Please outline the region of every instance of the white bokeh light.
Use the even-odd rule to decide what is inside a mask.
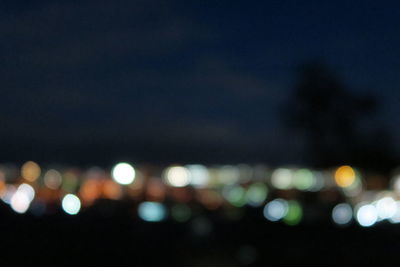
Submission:
[[[35,195],[35,192],[32,186],[28,185],[30,184],[23,183],[18,187],[17,191],[20,192],[24,193],[28,198],[30,202],[34,199]]]
[[[20,213],[25,213],[28,209],[31,201],[30,201],[29,197],[26,193],[17,190],[17,191],[12,197],[10,203],[11,207],[15,212]]]
[[[393,178],[393,187],[394,191],[400,192],[400,175],[397,175],[397,176]]]
[[[283,168],[278,168],[280,169],[276,169],[272,174],[271,181],[271,183],[275,188],[284,190],[288,189],[292,187],[292,183],[293,175],[291,170]]]
[[[183,187],[187,186],[190,182],[190,174],[186,167],[179,166],[175,166],[167,169],[166,174],[166,179],[168,184],[175,187]]]
[[[1,198],[6,204],[10,204],[11,200],[13,196],[17,190],[17,188],[13,185],[6,185],[5,191],[1,194]]]
[[[396,201],[396,211],[394,215],[388,219],[392,223],[400,223],[400,201]]]
[[[205,166],[195,164],[197,165],[187,165],[186,167],[190,174],[190,184],[195,187],[199,188],[203,188],[207,186],[209,181],[209,174],[208,170]]]
[[[368,204],[367,204],[360,207],[357,212],[356,217],[359,224],[364,227],[368,227],[373,225],[377,222],[378,218],[378,213],[377,209],[374,205]]]
[[[395,214],[397,210],[397,206],[396,202],[393,198],[389,197],[384,197],[376,202],[376,207],[379,219],[381,219],[381,220],[390,218],[395,215]]]
[[[72,194],[66,194],[62,201],[62,207],[63,209],[67,214],[74,215],[78,213],[80,211],[81,205],[80,199],[76,196]]]
[[[281,219],[287,214],[288,210],[288,204],[286,200],[280,199],[276,199],[266,204],[263,211],[264,217],[271,221],[277,221]]]
[[[112,171],[112,176],[115,181],[120,184],[125,185],[131,184],[134,181],[136,173],[134,168],[129,164],[124,162],[115,165]]]

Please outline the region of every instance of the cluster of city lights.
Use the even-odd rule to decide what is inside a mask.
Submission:
[[[331,219],[335,224],[343,226],[348,225],[355,221],[363,227],[373,226],[381,221],[387,221],[391,223],[400,223],[400,176],[393,176],[391,187],[386,190],[375,190],[366,186],[368,176],[363,177],[359,171],[350,166],[342,166],[329,170],[313,170],[306,168],[269,168],[264,165],[251,166],[244,164],[207,167],[199,164],[181,166],[177,165],[164,167],[134,166],[126,162],[121,162],[107,170],[95,166],[84,170],[69,167],[43,168],[33,161],[28,161],[20,167],[8,164],[0,165],[0,199],[18,213],[31,213],[37,215],[45,214],[50,206],[59,206],[66,214],[75,215],[88,208],[99,199],[108,199],[117,201],[123,198],[130,199],[137,204],[134,211],[140,219],[149,222],[157,222],[173,218],[176,222],[186,222],[191,220],[202,229],[207,228],[203,214],[199,209],[193,209],[193,205],[200,206],[204,210],[225,212],[227,218],[240,218],[243,208],[258,209],[260,216],[271,222],[281,221],[288,225],[296,225],[302,222],[305,213],[301,195],[314,193],[316,202],[325,196],[334,196],[323,200],[331,206]]]

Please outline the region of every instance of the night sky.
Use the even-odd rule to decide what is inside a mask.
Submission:
[[[0,2],[0,141],[0,160],[25,160],[81,162],[108,162],[119,159],[143,161],[264,161],[287,162],[301,160],[301,141],[282,126],[280,113],[296,83],[296,71],[300,63],[317,59],[327,62],[353,91],[373,93],[381,104],[380,113],[370,118],[383,123],[397,136],[400,132],[398,113],[400,76],[398,72],[400,68],[400,6],[378,1],[172,1],[153,0],[133,1],[23,1],[5,0]]]

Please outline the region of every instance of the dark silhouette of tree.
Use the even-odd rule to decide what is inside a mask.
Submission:
[[[372,96],[356,94],[346,88],[335,73],[328,67],[321,63],[314,62],[303,65],[300,69],[300,78],[296,86],[291,99],[285,108],[284,115],[285,122],[290,130],[304,138],[310,159],[316,167],[327,167],[346,163],[374,169],[381,169],[394,166],[394,154],[388,132],[384,130],[384,127],[364,128],[362,124],[372,113],[377,111],[378,104]]]

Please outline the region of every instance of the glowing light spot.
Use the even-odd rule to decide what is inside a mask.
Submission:
[[[210,210],[214,210],[218,208],[222,205],[223,201],[223,199],[221,195],[215,191],[211,190],[200,190],[196,193],[198,193],[197,197],[200,203]]]
[[[171,210],[171,215],[176,221],[181,222],[185,222],[189,220],[191,216],[191,210],[188,205],[182,204],[176,204],[178,205],[174,205]]]
[[[266,185],[262,183],[255,183],[251,185],[248,187],[246,194],[247,203],[252,206],[260,206],[266,200],[268,193],[268,189]]]
[[[166,179],[168,184],[175,187],[183,187],[187,186],[190,182],[190,174],[186,167],[179,166],[175,166],[167,169],[166,174]]]
[[[23,192],[17,190],[17,191],[12,197],[10,203],[11,207],[15,212],[20,213],[25,213],[28,209],[31,201],[29,200],[29,196]]]
[[[239,186],[225,186],[223,190],[223,195],[228,201],[228,202],[237,207],[241,207],[245,205],[246,201],[246,192],[243,187]]]
[[[309,191],[314,192],[320,191],[325,185],[325,180],[324,176],[321,172],[317,171],[314,171],[313,174],[314,179],[314,183],[310,189],[309,187]]]
[[[65,172],[63,176],[64,178],[62,185],[62,189],[67,192],[71,193],[75,192],[77,188],[79,183],[77,174],[72,170]]]
[[[393,178],[393,189],[398,192],[400,191],[400,174],[397,175],[397,176]]]
[[[226,185],[231,185],[235,184],[239,181],[240,175],[239,169],[238,168],[234,166],[227,165],[221,167],[218,172],[218,177],[219,183]]]
[[[203,188],[207,186],[209,181],[209,173],[206,167],[202,165],[189,165],[187,166],[186,166],[188,171],[189,171],[191,179],[190,184],[197,188]]]
[[[342,203],[337,205],[336,205],[332,211],[332,218],[335,223],[339,225],[344,225],[348,224],[351,220],[353,216],[352,209],[350,205],[346,203]]]
[[[397,210],[397,206],[396,202],[393,198],[389,197],[385,197],[377,201],[376,206],[378,217],[380,219],[387,219],[395,215],[395,214]]]
[[[122,185],[126,185],[130,184],[134,181],[136,173],[135,170],[130,164],[122,162],[122,163],[116,164],[112,170],[112,176],[114,180],[118,183]]]
[[[295,225],[299,223],[301,221],[302,217],[303,214],[301,205],[296,201],[289,201],[288,204],[288,209],[287,213],[283,219],[284,222],[289,225]]]
[[[81,205],[80,199],[75,195],[71,194],[66,194],[62,201],[62,207],[63,209],[67,214],[74,215],[78,213],[80,211]]]
[[[295,188],[299,190],[310,190],[313,186],[315,183],[315,178],[313,174],[310,170],[306,169],[301,169],[296,171],[295,171],[293,175],[293,183]]]
[[[355,197],[359,195],[362,191],[362,183],[360,178],[356,175],[354,182],[349,186],[343,188],[343,193],[348,197]]]
[[[0,197],[3,198],[3,196],[4,196],[6,192],[6,188],[7,186],[4,180],[4,179],[1,178],[1,174],[0,176]]]
[[[162,202],[165,198],[166,194],[166,190],[165,186],[160,179],[156,178],[151,178],[149,179],[148,180],[146,190],[146,199],[151,200],[149,201]]]
[[[10,204],[11,200],[13,196],[17,190],[15,186],[11,185],[6,185],[6,187],[1,197],[1,198],[6,204]]]
[[[376,207],[373,205],[369,204],[361,206],[359,209],[358,209],[356,217],[359,224],[364,227],[368,227],[374,225],[377,221],[378,217],[378,213]]]
[[[349,166],[342,166],[338,168],[335,173],[335,181],[339,187],[347,187],[351,186],[354,182],[356,178],[356,175],[354,169]]]
[[[277,169],[272,173],[271,182],[272,184],[275,188],[283,190],[290,189],[292,185],[292,171],[288,169],[280,168],[278,169]]]
[[[160,203],[154,202],[142,202],[144,203],[140,203],[138,209],[138,213],[139,217],[145,221],[152,222],[158,222],[163,220],[166,216],[166,211],[164,205]]]
[[[120,198],[122,194],[121,186],[117,183],[112,180],[108,179],[110,180],[105,180],[103,183],[103,195],[107,198],[116,200]]]
[[[62,182],[62,177],[60,173],[57,170],[51,169],[47,171],[44,176],[44,182],[47,187],[51,189],[55,190],[59,188]]]
[[[26,180],[32,182],[36,180],[37,180],[41,173],[41,169],[39,165],[36,163],[32,161],[27,161],[21,168],[21,176]]]
[[[400,201],[396,201],[396,211],[394,215],[388,219],[392,223],[400,223]]]
[[[246,183],[251,181],[251,180],[254,176],[254,171],[252,167],[246,164],[239,164],[238,167],[239,175],[239,179],[240,183]]]
[[[101,193],[101,184],[100,180],[96,179],[87,179],[85,180],[84,180],[80,188],[79,193],[84,205],[90,204],[100,197]]]
[[[23,183],[18,187],[17,192],[20,192],[24,194],[28,197],[30,203],[34,198],[35,196],[35,192],[33,188],[33,187],[28,184]]]
[[[271,221],[277,221],[281,219],[287,214],[288,210],[288,203],[286,200],[280,199],[276,199],[266,204],[268,205],[264,207],[263,213],[265,218]]]

